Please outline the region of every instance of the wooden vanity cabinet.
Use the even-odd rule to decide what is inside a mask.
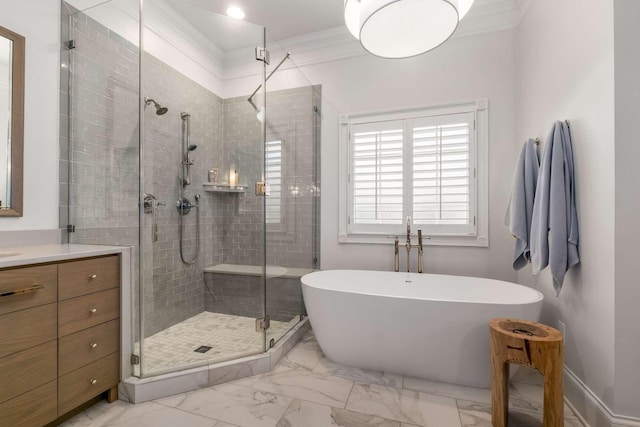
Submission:
[[[49,423],[106,391],[110,402],[117,399],[117,385],[120,379],[120,256],[116,255],[79,259],[48,264],[0,269],[0,426],[39,427]]]

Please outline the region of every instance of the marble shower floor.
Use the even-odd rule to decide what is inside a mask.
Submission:
[[[263,334],[255,331],[255,319],[246,317],[209,312],[202,312],[145,339],[144,354],[144,368],[145,376],[172,371],[179,367],[186,367],[235,359],[264,351]],[[267,334],[267,342],[272,338],[278,339],[297,323],[297,318],[288,323],[284,322],[272,321]],[[208,346],[212,348],[205,353],[200,353],[193,351],[200,346]],[[139,343],[135,343],[134,349],[138,355]],[[135,374],[139,375],[139,364],[135,369]]]
[[[324,357],[311,331],[289,353],[271,372],[228,383],[141,404],[133,405],[120,401],[110,404],[103,401],[64,423],[63,427],[175,427],[269,427],[323,427],[327,426],[360,427],[491,427],[491,393],[489,389],[477,389],[433,382],[414,378],[341,366]],[[513,378],[510,390],[510,427],[538,427],[542,425],[542,396],[541,375],[530,369],[520,369]],[[583,425],[565,405],[565,427],[579,427]]]

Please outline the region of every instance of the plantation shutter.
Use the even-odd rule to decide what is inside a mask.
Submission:
[[[434,233],[450,233],[471,234],[475,232],[475,222],[474,160],[474,144],[473,137],[474,115],[469,113],[414,119],[412,123],[412,140],[413,198],[411,210],[413,223],[417,225],[425,225],[426,231]]]
[[[357,232],[375,232],[403,222],[403,121],[389,121],[354,125],[350,127],[351,155],[351,166],[350,183],[352,200],[350,216],[350,228]]]
[[[417,117],[353,124],[349,126],[350,154],[348,232],[356,234],[385,234],[397,235],[405,232],[406,217],[410,216],[414,231],[419,228],[428,235],[456,235],[467,236],[476,234],[475,129],[475,114],[470,112]]]
[[[267,224],[278,224],[282,222],[281,212],[282,200],[282,141],[267,141],[265,149],[265,183],[268,189],[268,195],[265,199],[265,219]]]

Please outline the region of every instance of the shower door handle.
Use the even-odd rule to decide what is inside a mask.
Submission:
[[[156,197],[152,194],[144,194],[144,200],[143,204],[145,213],[152,213],[152,240],[154,243],[158,241],[158,237],[157,212],[157,206],[163,206],[167,205],[163,202],[158,201]]]

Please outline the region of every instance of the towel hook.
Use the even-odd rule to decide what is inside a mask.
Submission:
[[[540,138],[535,138],[534,143],[537,145],[539,145],[540,141]]]
[[[566,123],[569,128],[570,126],[570,121],[569,119],[565,119],[565,123]]]

